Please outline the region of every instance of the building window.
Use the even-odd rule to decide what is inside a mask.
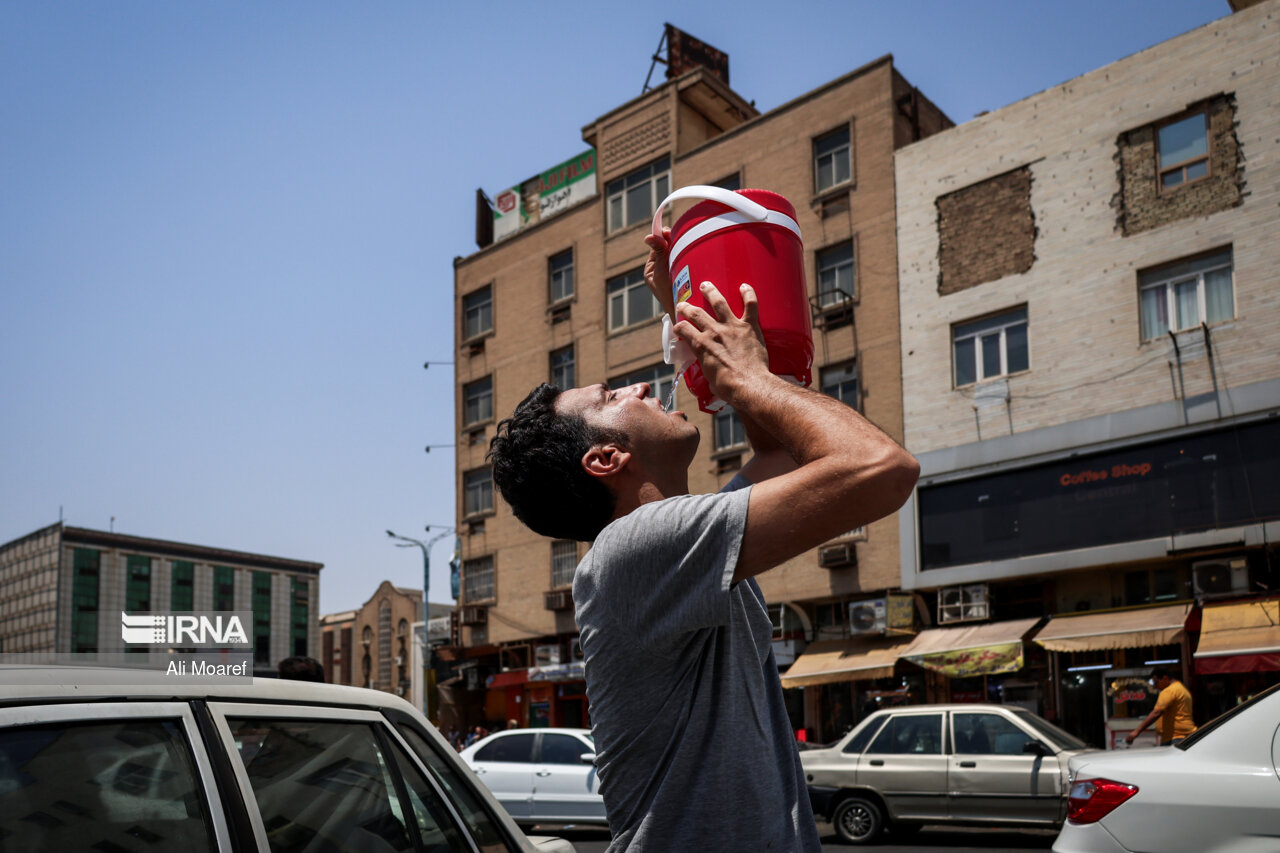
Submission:
[[[490,420],[493,416],[492,376],[487,376],[481,379],[464,385],[464,427]]]
[[[642,382],[650,384],[650,395],[664,402],[668,399],[675,381],[674,367],[670,365],[660,364],[619,377],[610,381],[608,386],[612,389],[622,388]]]
[[[1179,262],[1139,274],[1142,339],[1147,340],[1162,336],[1171,330],[1176,332],[1197,327],[1202,322],[1210,324],[1232,319],[1234,314],[1232,249],[1226,249],[1197,259]]]
[[[234,592],[234,569],[224,566],[215,566],[213,574],[213,595],[215,611],[231,611],[235,609]]]
[[[290,624],[290,634],[293,656],[308,656],[308,649],[309,605],[310,593],[307,579],[291,575]]]
[[[101,551],[76,548],[73,553],[73,583],[72,642],[71,651],[75,653],[98,652],[98,612]]]
[[[859,387],[856,361],[850,361],[821,369],[820,377],[820,391],[856,409],[859,409]]]
[[[468,340],[493,330],[492,287],[486,286],[463,297],[463,339]]]
[[[266,665],[270,663],[271,603],[272,576],[270,572],[254,571],[252,575],[252,598],[254,661],[255,665]]]
[[[548,262],[549,288],[549,300],[553,304],[574,296],[574,269],[573,250],[569,249],[552,256]]]
[[[850,137],[848,125],[817,138],[813,142],[815,188],[818,193],[850,181],[852,177]]]
[[[186,561],[172,561],[171,566],[171,595],[170,608],[175,611],[191,611],[194,606],[194,564]]]
[[[747,442],[744,425],[730,406],[723,409],[714,415],[714,448],[716,452],[744,448]]]
[[[570,345],[550,353],[550,384],[562,390],[572,389],[576,386],[574,346]]]
[[[735,173],[713,182],[712,185],[726,190],[735,191],[742,189],[740,173]]]
[[[661,309],[658,302],[644,281],[642,269],[638,269],[609,279],[607,284],[609,319],[609,332],[618,331],[657,317]]]
[[[1159,177],[1161,189],[1170,189],[1191,181],[1206,177],[1209,173],[1208,140],[1208,127],[1207,112],[1202,111],[1161,127],[1157,132],[1157,149]]]
[[[465,561],[463,567],[464,602],[468,604],[493,601],[495,596],[494,560],[491,555]]]
[[[856,296],[853,241],[850,240],[816,252],[817,283],[819,303],[823,308],[841,304]]]
[[[552,543],[551,550],[552,575],[551,582],[553,589],[571,586],[578,561],[577,542],[569,540],[557,540]]]
[[[959,387],[1027,370],[1029,366],[1027,312],[1024,307],[1015,310],[953,327],[954,378],[955,386]]]
[[[126,559],[126,585],[125,608],[126,612],[150,612],[151,582],[151,557],[136,555],[128,555]]]
[[[663,158],[616,180],[609,182],[606,188],[607,222],[607,232],[612,233],[632,225],[651,222],[656,206],[669,195],[670,169],[670,157]]]
[[[489,467],[464,473],[464,516],[472,516],[493,511],[493,494],[492,473]]]

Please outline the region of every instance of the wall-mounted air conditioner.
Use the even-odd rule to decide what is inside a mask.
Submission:
[[[552,611],[561,611],[573,609],[574,604],[570,590],[557,590],[544,593],[544,604],[546,609]]]
[[[1248,568],[1245,558],[1237,557],[1200,561],[1192,564],[1193,592],[1198,596],[1212,596],[1244,593],[1249,590]]]
[[[857,565],[856,549],[854,543],[843,543],[824,547],[819,550],[819,566],[823,568],[837,568]]]
[[[460,608],[460,620],[461,624],[470,626],[483,625],[487,624],[487,608],[479,606],[469,606]]]
[[[559,644],[548,644],[535,646],[535,666],[541,667],[552,666],[561,664],[561,648]]]
[[[989,588],[985,583],[941,588],[938,593],[938,621],[939,625],[986,620],[990,617]]]
[[[882,598],[853,602],[849,603],[849,626],[850,634],[854,636],[873,634],[884,634],[887,626],[886,609],[886,600]]]

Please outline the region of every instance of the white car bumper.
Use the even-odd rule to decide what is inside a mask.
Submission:
[[[1052,848],[1055,853],[1132,853],[1124,847],[1099,823],[1077,825],[1065,822]]]

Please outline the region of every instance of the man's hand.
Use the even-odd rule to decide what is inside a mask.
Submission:
[[[1131,745],[1135,740],[1137,736],[1138,732],[1134,731],[1125,737],[1126,744]]]
[[[688,302],[682,302],[676,309],[679,320],[674,329],[677,335],[689,343],[713,392],[732,406],[735,391],[747,384],[769,377],[768,356],[758,321],[758,302],[753,288],[745,283],[740,286],[744,315],[740,318],[734,315],[726,299],[711,282],[704,282],[699,286],[712,314]]]
[[[663,228],[663,236],[660,238],[650,232],[644,239],[645,244],[651,249],[645,264],[643,274],[645,282],[662,307],[663,311],[672,317],[673,323],[677,319],[674,307],[674,298],[671,285],[669,266],[670,228]]]

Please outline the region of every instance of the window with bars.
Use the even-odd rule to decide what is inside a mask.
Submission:
[[[669,194],[670,178],[670,157],[664,157],[606,185],[607,231],[611,233],[642,222],[650,222],[658,204]]]
[[[464,473],[464,515],[471,516],[489,512],[493,510],[493,492],[492,473],[490,468],[486,467]]]
[[[611,332],[621,330],[638,324],[658,316],[661,310],[660,305],[644,281],[642,269],[638,269],[610,278],[607,282],[608,316],[608,327]]]
[[[1201,322],[1212,324],[1232,319],[1234,315],[1233,270],[1232,250],[1228,248],[1200,258],[1179,262],[1144,272],[1139,274],[1141,335],[1144,341],[1160,337],[1171,331],[1177,332],[1197,327]]]
[[[1207,110],[1201,110],[1191,115],[1160,127],[1157,131],[1157,151],[1160,186],[1163,191],[1209,176],[1210,163],[1208,137],[1209,131]]]
[[[492,555],[466,560],[463,564],[463,584],[464,602],[470,604],[493,601],[495,597],[495,587],[494,560]]]
[[[856,298],[856,290],[853,240],[849,240],[818,251],[815,255],[819,304],[823,308],[842,304],[848,299]]]
[[[823,368],[820,373],[820,391],[856,409],[859,409],[859,386],[856,361],[849,361]]]
[[[577,542],[569,540],[558,540],[551,543],[551,583],[552,589],[571,587],[578,560]]]
[[[813,146],[815,189],[819,193],[852,180],[850,133],[849,125],[846,125],[814,139]]]
[[[549,301],[553,304],[571,298],[574,294],[574,264],[573,249],[568,249],[550,257],[548,261],[549,295]]]
[[[952,330],[954,383],[957,388],[1015,373],[1029,369],[1028,324],[1026,306],[978,320],[955,325]]]
[[[560,349],[552,351],[549,358],[550,364],[550,384],[562,390],[566,390],[576,387],[575,355],[573,344]]]
[[[493,415],[493,386],[492,375],[464,385],[463,399],[464,411],[464,426],[468,426],[492,419]]]
[[[491,286],[486,286],[463,297],[463,340],[474,338],[493,330],[493,315],[492,292]]]
[[[642,382],[650,384],[650,395],[664,402],[669,396],[675,380],[674,367],[670,365],[662,364],[644,369],[610,380],[609,385],[610,389],[619,389]]]

